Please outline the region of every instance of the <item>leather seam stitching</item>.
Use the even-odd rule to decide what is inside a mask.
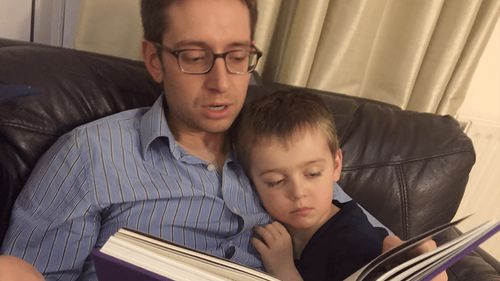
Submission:
[[[343,171],[350,171],[362,169],[381,167],[387,166],[391,166],[402,165],[410,163],[415,162],[430,160],[437,158],[446,157],[458,154],[467,153],[474,153],[474,151],[472,150],[461,150],[457,151],[454,151],[447,153],[438,154],[429,156],[420,157],[412,159],[403,160],[397,161],[391,161],[374,163],[355,166],[343,166]]]
[[[408,202],[409,202],[408,197],[407,186],[405,181],[404,172],[402,168],[402,165],[395,165],[395,168],[399,183],[400,195],[401,193],[400,198],[402,205],[401,207],[402,211],[402,232],[403,239],[407,239],[409,235],[410,231],[408,222],[409,220],[408,213],[409,215],[408,207],[409,209]]]
[[[1,124],[0,122],[0,127],[13,127],[22,129],[33,132],[47,135],[54,136],[59,136],[58,134],[51,132],[47,130],[44,130],[40,128],[32,127],[21,124],[9,122],[2,122]]]

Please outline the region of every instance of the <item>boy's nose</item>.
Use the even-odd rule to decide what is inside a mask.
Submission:
[[[303,184],[296,180],[292,180],[290,183],[290,192],[289,190],[290,197],[292,200],[296,200],[300,199],[306,195],[305,191],[305,187]]]

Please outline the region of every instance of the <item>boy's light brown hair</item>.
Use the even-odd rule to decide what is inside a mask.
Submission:
[[[306,134],[312,130],[317,129],[321,130],[326,138],[332,154],[336,152],[339,147],[337,132],[332,113],[330,111],[319,96],[299,90],[281,90],[252,101],[245,105],[240,115],[233,128],[232,137],[234,148],[238,158],[244,169],[248,172],[250,158],[253,146],[265,144],[273,139],[277,139],[287,147],[297,134]]]

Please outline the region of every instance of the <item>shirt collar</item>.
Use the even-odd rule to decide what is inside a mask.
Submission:
[[[144,159],[148,158],[150,153],[148,151],[153,142],[158,139],[163,138],[167,140],[169,148],[172,154],[177,160],[188,157],[187,162],[194,162],[189,159],[194,157],[185,152],[177,143],[168,125],[165,113],[167,109],[165,101],[164,92],[155,102],[151,108],[143,115],[140,121],[140,137],[142,153]],[[236,158],[231,148],[230,150],[226,162],[233,162]]]
[[[147,152],[150,146],[156,139],[161,138],[166,138],[168,141],[170,149],[174,155],[179,154],[174,152],[177,151],[175,139],[168,125],[165,113],[164,94],[161,94],[158,98],[153,105],[142,117],[140,121],[140,135],[141,145],[143,157],[146,158]]]

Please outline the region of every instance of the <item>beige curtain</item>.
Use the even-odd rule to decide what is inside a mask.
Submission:
[[[264,63],[259,66],[264,80],[337,92],[384,101],[406,109],[454,115],[462,103],[467,92],[469,82],[484,48],[492,32],[500,12],[500,0],[291,0],[259,0],[259,11],[263,17],[259,19],[256,42],[268,53]]]
[[[472,74],[500,14],[500,0],[258,0],[259,16],[256,33],[256,43],[264,52],[264,58],[257,68],[266,82],[276,82],[319,89],[379,100],[412,110],[454,115],[464,100]],[[139,12],[139,0],[81,0],[81,13],[76,35],[75,48],[141,60],[140,45],[142,34]]]

